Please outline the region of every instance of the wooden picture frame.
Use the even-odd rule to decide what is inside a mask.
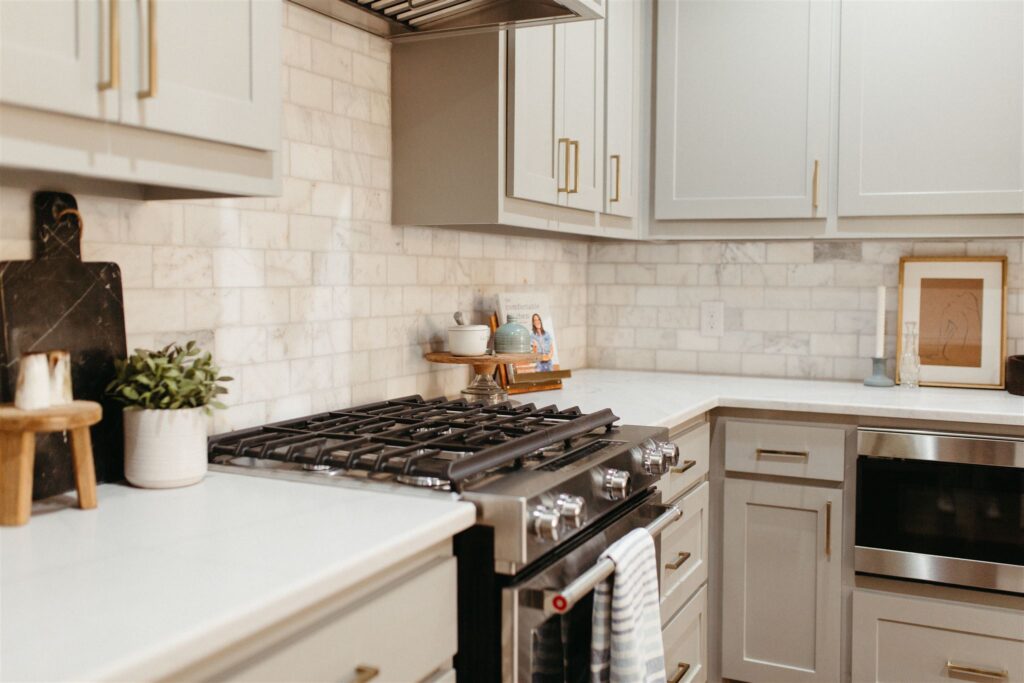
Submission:
[[[896,381],[899,385],[905,322],[917,322],[919,338],[918,349],[921,365],[919,384],[925,386],[1002,389],[1005,385],[1005,367],[1007,324],[1007,258],[1003,256],[953,257],[926,257],[904,257],[900,259],[896,363]]]

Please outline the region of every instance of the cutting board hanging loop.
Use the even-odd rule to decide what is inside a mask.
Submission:
[[[81,262],[81,239],[84,228],[84,221],[78,209],[76,199],[71,194],[52,192],[37,192],[34,199],[37,251],[37,259],[72,259]]]

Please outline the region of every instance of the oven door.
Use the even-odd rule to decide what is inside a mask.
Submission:
[[[1014,439],[957,437],[941,434],[873,431],[866,436],[862,430],[857,484],[855,569],[859,572],[1024,594],[1024,442]]]
[[[506,682],[554,683],[590,681],[589,666],[591,636],[592,590],[574,599],[578,600],[561,614],[545,608],[545,597],[562,591],[594,567],[603,551],[635,528],[651,528],[660,562],[660,532],[682,517],[675,508],[659,504],[660,494],[653,494],[640,500],[630,510],[588,536],[559,557],[530,571],[502,590],[502,680]]]

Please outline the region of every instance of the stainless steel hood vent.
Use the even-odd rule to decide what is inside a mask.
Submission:
[[[549,24],[564,21],[599,19],[604,17],[604,0],[291,0],[295,3],[375,34],[394,39],[408,39],[454,33],[486,31]]]

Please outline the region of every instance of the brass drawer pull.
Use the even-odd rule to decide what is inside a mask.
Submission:
[[[678,552],[678,559],[674,562],[669,563],[665,564],[665,568],[671,570],[676,570],[684,564],[691,557],[691,553],[687,552]]]
[[[756,458],[758,459],[778,457],[782,457],[806,459],[809,458],[809,452],[804,452],[757,448],[756,451]]]
[[[610,154],[610,159],[615,161],[615,168],[614,197],[609,198],[609,202],[620,202],[620,187],[621,165],[621,158],[619,154]]]
[[[690,668],[690,664],[682,662],[677,664],[677,668],[675,673],[668,681],[668,683],[680,683],[681,679],[686,675]]]
[[[376,667],[365,665],[358,665],[355,670],[355,678],[353,679],[353,683],[366,683],[377,678],[380,673],[380,669]]]
[[[118,89],[120,84],[120,43],[119,12],[118,8],[120,0],[109,0],[109,30],[108,42],[110,75],[108,80],[99,84],[99,90]]]
[[[156,97],[158,93],[157,39],[156,20],[156,0],[149,0],[147,4],[148,20],[147,43],[148,41],[148,88],[138,93],[138,99],[146,99]]]
[[[574,180],[572,189],[567,192],[568,194],[578,193],[579,189],[579,140],[570,140],[569,143],[574,149]]]
[[[832,501],[826,501],[826,522],[825,520],[826,527],[826,544],[825,551],[826,557],[831,558],[831,531],[832,509]]]
[[[556,189],[559,192],[569,192],[570,158],[570,138],[559,138],[557,142],[558,147],[565,144],[564,167],[564,185],[558,185]]]
[[[819,160],[814,160],[813,169],[813,177],[812,208],[816,210],[819,206],[819,193],[818,189],[819,183]]]
[[[684,460],[682,465],[678,467],[674,467],[670,469],[670,472],[674,474],[680,474],[684,473],[696,465],[696,460]]]
[[[980,668],[956,664],[947,659],[946,666],[947,672],[951,674],[961,674],[975,677],[986,678],[996,680],[1007,680],[1010,673],[1006,670]]]

